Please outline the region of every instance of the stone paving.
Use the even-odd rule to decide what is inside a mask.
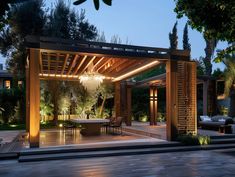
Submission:
[[[23,163],[19,163],[15,160],[4,161],[0,161],[0,176],[3,177],[70,177],[90,177],[88,176],[97,177],[151,177],[155,176],[166,177],[235,177],[235,157],[218,152],[208,151],[195,151],[193,152],[167,153],[161,154],[136,155],[130,156],[124,156],[100,158],[80,159],[67,160],[47,161]]]
[[[23,132],[21,131],[17,131],[19,130],[14,131],[10,130],[12,131],[0,131],[0,139],[4,140],[1,142],[5,143],[9,143],[13,141],[19,133]]]

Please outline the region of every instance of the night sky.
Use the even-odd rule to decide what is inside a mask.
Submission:
[[[111,7],[107,6],[102,3],[99,11],[96,11],[93,5],[93,0],[89,0],[82,5],[78,6],[73,6],[71,2],[74,1],[68,1],[72,7],[79,11],[82,8],[86,10],[86,17],[88,18],[89,22],[93,24],[98,28],[100,32],[104,32],[108,43],[112,35],[117,35],[121,38],[123,43],[126,43],[127,38],[132,45],[140,45],[154,47],[158,47],[169,48],[169,39],[168,35],[172,28],[176,20],[176,15],[173,10],[175,6],[174,0],[113,0],[113,4]],[[189,29],[189,35],[192,51],[192,58],[199,58],[200,56],[204,56],[205,41],[200,33],[194,30]],[[182,44],[183,29],[187,20],[186,17],[182,19],[178,19],[178,35],[179,37],[178,42],[179,42],[178,46],[181,50]],[[46,0],[46,7],[52,6],[57,0]],[[223,42],[219,42],[217,49],[222,49],[226,47],[227,43]],[[222,64],[213,64],[214,69],[218,67],[223,68]],[[4,63],[6,61],[2,58],[0,58],[0,63]]]

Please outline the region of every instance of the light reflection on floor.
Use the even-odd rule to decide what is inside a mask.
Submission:
[[[96,143],[102,142],[125,141],[129,140],[133,141],[134,140],[153,139],[153,138],[130,134],[123,133],[122,135],[118,134],[111,134],[103,132],[102,131],[101,135],[95,136],[85,136],[81,135],[79,129],[75,130],[64,130],[66,131],[60,130],[49,130],[41,131],[40,134],[40,147],[56,146],[67,145],[79,144]]]

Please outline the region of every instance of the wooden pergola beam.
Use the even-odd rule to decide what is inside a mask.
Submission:
[[[52,73],[50,71],[50,56],[49,55],[47,56],[48,62],[48,74]]]
[[[97,66],[103,61],[105,57],[102,57],[98,59],[98,60],[93,66],[91,70],[94,71]]]
[[[66,66],[67,65],[67,61],[70,55],[68,54],[67,53],[63,64],[63,66],[61,72],[61,74],[63,74]]]
[[[43,68],[42,59],[42,55],[40,53],[39,61],[40,69],[40,73],[43,73]]]
[[[126,59],[119,60],[117,59],[114,61],[116,61],[113,65],[106,69],[105,68],[101,71],[100,72],[104,74],[109,73],[115,70],[117,70],[117,68],[120,68],[123,64],[128,63],[128,61]],[[129,63],[130,62],[131,62],[130,60]]]
[[[72,63],[71,60],[68,68],[67,76],[68,74],[69,76],[72,69],[72,67],[73,67],[75,62],[78,58],[78,54],[77,56],[76,54],[72,60]]]
[[[78,71],[81,67],[87,58],[87,55],[85,55],[82,59],[80,63],[77,63],[76,67],[75,65],[75,71],[74,69],[73,75],[76,75]]]
[[[100,68],[101,69],[108,63],[113,59],[111,58],[103,62],[101,62],[100,66],[97,66],[97,69],[94,71],[99,72]]]
[[[89,66],[94,60],[96,57],[97,56],[93,56],[87,64],[81,71],[80,73],[83,73]]]
[[[59,54],[56,54],[56,61],[55,74],[59,73],[58,72],[58,66],[59,58]]]
[[[104,57],[115,57],[119,58],[140,59],[144,58],[148,59],[171,60],[180,60],[189,61],[190,59],[189,55],[191,51],[181,50],[174,50],[174,51],[164,48],[157,48],[151,47],[137,46],[117,44],[104,43],[98,42],[86,41],[82,41],[68,40],[56,38],[41,37],[31,36],[26,36],[26,45],[30,48],[37,48],[52,50],[64,51],[73,52],[75,51],[81,54],[90,55],[92,54],[97,55]]]

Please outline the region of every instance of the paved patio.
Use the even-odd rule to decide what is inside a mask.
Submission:
[[[17,143],[18,137],[23,131],[17,130],[12,131],[12,130],[10,131],[0,131],[0,139],[2,139],[2,141],[0,147],[0,153],[10,152],[19,150],[20,148],[21,150],[21,145],[19,145],[18,141]]]
[[[123,177],[152,177],[156,176],[167,177],[231,177],[235,176],[235,158],[231,156],[222,153],[210,151],[197,151],[193,152],[168,153],[160,154],[152,154],[111,157],[100,158],[78,159],[68,160],[46,161],[22,163],[18,163],[16,160],[8,161],[0,161],[0,176],[9,177],[40,177],[44,176],[51,177],[62,177],[66,176],[73,177],[77,176],[82,177]]]
[[[65,131],[57,129],[47,130],[42,130],[40,133],[40,148],[67,146],[79,146],[83,147],[92,146],[96,147],[107,146],[114,146],[117,144],[121,144],[125,145],[126,143],[130,144],[153,143],[159,143],[166,142],[166,126],[164,123],[160,123],[156,126],[150,126],[148,122],[144,123],[137,122],[133,122],[131,126],[127,126],[123,125],[124,132],[122,135],[118,134],[107,134],[103,131],[100,136],[85,136],[85,137],[81,135],[79,129],[74,131],[68,130]],[[19,141],[13,141],[20,132],[22,135],[22,131],[0,131],[0,136],[6,144],[2,147],[0,147],[0,152],[17,152],[24,148],[28,148],[29,146],[28,141],[22,139]],[[223,134],[216,131],[204,130],[199,129],[197,133],[202,135],[217,136],[221,136],[225,134]]]

